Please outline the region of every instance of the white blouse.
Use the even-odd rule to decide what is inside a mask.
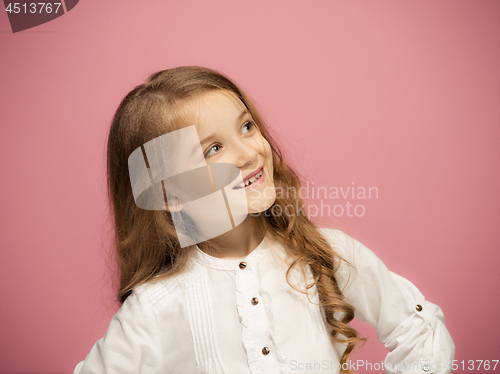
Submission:
[[[156,283],[147,283],[136,287],[113,318],[104,337],[97,341],[85,359],[76,366],[74,374],[89,374],[166,373],[179,374],[204,373],[208,374],[309,373],[339,373],[339,361],[345,347],[333,341],[314,287],[309,290],[309,297],[291,288],[284,277],[290,261],[283,248],[265,240],[243,260],[222,259],[210,256],[199,249],[183,273]],[[385,373],[450,373],[445,364],[454,359],[455,345],[444,324],[444,315],[438,306],[428,301],[411,282],[389,271],[373,252],[357,241],[338,230],[321,229],[323,234],[339,254],[357,268],[358,276],[351,272],[350,286],[344,291],[345,300],[356,308],[355,317],[377,328],[377,336],[390,352],[385,359]],[[344,263],[335,275],[340,287],[344,287],[349,277],[350,270]],[[302,271],[292,271],[291,278],[295,286],[304,290]],[[350,370],[365,372],[365,368],[351,361]],[[307,282],[313,280],[311,269],[306,267]]]

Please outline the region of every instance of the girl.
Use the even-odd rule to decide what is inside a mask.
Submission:
[[[384,366],[386,373],[449,373],[446,362],[453,360],[455,347],[445,326],[443,314],[438,306],[426,300],[412,283],[388,270],[373,252],[341,231],[317,228],[303,213],[299,179],[285,162],[256,108],[238,86],[222,74],[206,68],[187,66],[158,72],[128,94],[117,109],[110,130],[108,142],[108,184],[116,231],[116,245],[121,282],[118,298],[123,305],[111,321],[105,337],[98,341],[84,360],[76,366],[74,374],[177,373],[346,373],[367,369],[349,362],[349,355],[356,345],[364,341],[348,323],[355,317],[368,322],[377,328],[378,337],[389,350]],[[229,165],[217,175],[220,165]]]

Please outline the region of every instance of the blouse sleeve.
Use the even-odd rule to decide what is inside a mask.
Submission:
[[[116,315],[112,318],[105,336],[94,344],[89,354],[76,367],[73,374],[108,374],[157,373],[161,372],[161,350],[156,327],[155,317],[148,305],[140,300],[134,291],[126,300]]]
[[[335,249],[356,268],[357,272],[352,272],[343,261],[335,276],[342,290],[347,283],[348,287],[344,291],[345,300],[355,308],[355,318],[366,321],[376,328],[378,338],[390,352],[385,359],[385,373],[423,374],[430,373],[443,374],[451,372],[451,365],[455,352],[455,345],[446,327],[443,313],[439,306],[426,300],[420,291],[408,280],[388,270],[382,261],[370,250],[359,242],[338,230],[327,230],[326,235],[332,240]]]

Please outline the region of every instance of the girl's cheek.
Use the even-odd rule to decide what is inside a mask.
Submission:
[[[270,145],[268,141],[264,139],[264,143],[266,163],[268,166],[270,176],[271,175],[273,175],[273,156],[272,151]]]
[[[265,152],[266,158],[268,158],[272,163],[272,151],[269,143],[266,139],[264,144],[265,148]]]

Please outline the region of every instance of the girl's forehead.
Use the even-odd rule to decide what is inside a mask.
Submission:
[[[239,116],[242,111],[246,110],[246,108],[238,97],[233,92],[225,90],[215,90],[200,94],[192,98],[183,106],[182,110],[184,118],[192,125],[198,126],[212,122],[230,121]]]

